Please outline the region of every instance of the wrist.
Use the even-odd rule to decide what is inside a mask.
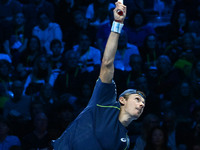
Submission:
[[[119,20],[113,20],[116,22],[123,24],[123,21]]]
[[[124,25],[125,24],[115,21],[113,21],[112,25],[111,32],[119,33],[120,34],[122,29]]]

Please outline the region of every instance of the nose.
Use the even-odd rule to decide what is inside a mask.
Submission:
[[[143,102],[141,102],[140,105],[141,108],[144,108],[145,107],[145,103]]]

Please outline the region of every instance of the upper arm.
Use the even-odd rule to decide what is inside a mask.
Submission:
[[[100,78],[103,83],[111,83],[114,75],[114,65],[112,64],[109,66],[105,66],[107,65],[102,62],[100,73]]]

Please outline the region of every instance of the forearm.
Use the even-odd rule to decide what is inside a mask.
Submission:
[[[108,39],[105,50],[103,56],[101,68],[100,75],[100,79],[101,77],[102,82],[109,83],[111,83],[112,79],[114,75],[114,60],[118,45],[119,33],[111,32]]]
[[[120,3],[121,2],[116,2],[116,7],[113,11],[114,16],[114,20],[115,20],[112,25],[111,32],[107,41],[106,47],[103,55],[101,68],[100,73],[100,78],[103,83],[111,83],[114,75],[114,63],[115,55],[117,50],[119,37],[121,32],[122,26],[123,28],[123,23],[126,16],[126,6]],[[119,15],[117,12],[117,10],[121,10],[123,11],[123,15]]]

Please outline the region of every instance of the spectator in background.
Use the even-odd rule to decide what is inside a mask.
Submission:
[[[60,69],[62,66],[62,57],[63,51],[62,44],[60,40],[55,39],[51,41],[50,48],[52,52],[52,56],[51,54],[50,59],[52,65],[52,69],[56,71],[60,71]]]
[[[40,40],[42,48],[44,48],[46,52],[48,55],[52,55],[52,51],[50,49],[50,44],[52,40],[57,39],[61,41],[62,43],[62,31],[59,25],[59,24],[51,22],[51,21],[47,13],[43,12],[42,12],[38,14],[39,24],[33,28],[32,33],[32,35],[37,36]]]
[[[42,85],[46,83],[50,83],[50,76],[52,75],[51,66],[51,65],[47,57],[43,55],[42,55],[38,57],[34,64],[33,70],[32,71],[27,78],[24,85],[24,89],[23,94],[32,95],[38,94],[40,90]]]
[[[91,40],[87,33],[84,32],[80,34],[78,38],[79,38],[79,40],[78,44],[73,46],[73,50],[78,53],[79,53],[80,57],[79,61],[81,66],[81,71],[84,72],[94,72],[98,70],[100,66],[101,62],[101,54],[100,50],[92,46]]]
[[[144,41],[144,43],[142,47],[141,46],[139,50],[143,61],[148,67],[152,66],[156,66],[156,61],[158,57],[162,54],[162,50],[160,48],[158,44],[159,44],[159,42],[155,34],[151,34],[147,35]]]
[[[50,83],[44,83],[46,84],[42,85],[39,95],[36,97],[35,98],[41,102],[43,104],[44,108],[44,112],[48,115],[50,114],[53,109],[53,108],[55,104],[58,100],[58,98],[57,98],[53,89],[52,85],[48,84]]]
[[[171,61],[168,56],[164,55],[160,55],[157,60],[157,62],[156,66],[158,70],[158,76],[154,91],[155,91],[155,93],[160,95],[163,98],[169,100],[171,100],[171,98],[173,94],[174,90],[180,81],[181,80],[180,78],[179,71],[178,71],[172,67]]]
[[[24,52],[23,51],[20,57],[20,62],[25,68],[26,66],[26,68],[31,70],[32,66],[33,68],[34,62],[35,62],[37,57],[42,54],[44,53],[45,54],[41,48],[40,40],[39,39],[37,36],[31,36],[28,41],[27,47]]]
[[[176,91],[172,100],[172,108],[175,112],[178,120],[181,121],[191,121],[192,112],[193,106],[195,103],[195,99],[193,93],[192,86],[191,82],[187,80],[182,80],[184,81],[180,82],[179,86],[178,86]]]
[[[25,136],[24,137],[22,140],[22,148],[27,150],[36,149],[52,149],[51,146],[51,138],[48,132],[48,119],[45,113],[38,113],[34,118],[33,122],[34,128],[34,130],[30,133]]]
[[[157,126],[159,126],[159,120],[160,120],[157,115],[153,114],[148,114],[143,118],[142,123],[141,132],[139,136],[136,138],[136,142],[134,147],[133,150],[144,150],[145,147],[147,143],[146,144],[148,136],[148,135],[153,128]]]
[[[69,93],[73,95],[77,95],[77,90],[80,91],[81,87],[76,85],[80,85],[82,80],[82,75],[81,70],[79,64],[79,60],[80,56],[79,53],[72,50],[69,50],[64,53],[62,61],[63,66],[62,68],[63,72],[61,72],[57,78],[54,85],[54,89],[56,93],[57,96],[60,96],[66,93]]]
[[[108,0],[94,0],[94,2],[90,4],[87,8],[86,14],[86,18],[89,19],[91,27],[92,26],[96,26],[94,27],[98,28],[98,26],[105,24],[109,22],[110,22],[109,14],[109,10],[110,11],[116,6]]]
[[[22,5],[16,0],[1,0],[0,3],[0,24],[11,23],[12,19],[13,21],[13,16],[18,12],[22,11]]]
[[[15,81],[14,81],[12,85],[12,89],[13,97],[5,103],[4,110],[4,117],[12,120],[19,121],[21,120],[25,121],[30,120],[30,108],[31,98],[28,96],[22,95],[23,89],[23,83],[21,81],[17,80]]]
[[[147,35],[154,33],[155,35],[155,29],[154,31],[153,27],[147,25],[147,20],[143,12],[139,11],[133,11],[130,16],[128,20],[128,24],[126,25],[128,25],[125,29],[126,33],[127,31],[128,37],[128,42],[137,46],[137,47],[141,47],[142,46]]]
[[[11,150],[9,149],[13,146],[20,146],[21,144],[20,140],[17,136],[11,135],[9,133],[9,128],[7,120],[1,116],[0,117],[0,146],[2,150]]]
[[[18,63],[19,63],[19,58],[22,52],[26,49],[28,41],[28,39],[31,34],[31,30],[27,25],[25,22],[24,14],[23,12],[19,12],[14,15],[13,22],[9,28],[9,29],[6,41],[4,43],[4,48],[8,54],[12,57],[13,63],[14,65]]]
[[[126,31],[122,30],[120,37],[119,36],[118,51],[117,50],[114,63],[115,69],[118,69],[124,71],[129,71],[131,70],[130,61],[130,56],[134,54],[139,55],[139,51],[137,47],[138,46],[136,46],[132,44],[128,43],[128,39]]]
[[[185,10],[179,10],[181,11],[177,11],[175,15],[173,20],[171,20],[171,22],[166,28],[167,35],[166,36],[167,39],[165,39],[166,41],[171,42],[175,42],[185,34],[183,33],[189,32],[189,19],[187,14]]]
[[[152,129],[149,134],[147,138],[147,143],[144,149],[145,150],[154,150],[152,149],[161,150],[171,150],[171,148],[167,146],[168,137],[166,132],[163,128],[158,126],[159,127],[156,127],[152,128]]]
[[[64,31],[64,35],[63,39],[66,43],[65,47],[67,48],[65,49],[72,49],[73,45],[75,45],[79,42],[79,38],[78,38],[81,32],[87,32],[89,37],[90,37],[92,44],[91,42],[92,46],[94,44],[94,40],[96,36],[96,31],[91,25],[90,27],[89,21],[85,16],[85,11],[77,9],[78,10],[73,11],[72,16],[73,19],[72,20],[71,26],[65,29]]]
[[[39,21],[37,18],[38,14],[42,12],[44,12],[48,14],[50,20],[54,21],[55,19],[55,12],[53,4],[46,0],[32,0],[30,1],[29,2],[29,3],[23,5],[23,8],[26,20],[27,20],[27,24],[32,28],[37,25],[38,25]]]
[[[129,64],[131,68],[131,70],[130,71],[126,71],[126,76],[127,74],[126,80],[127,78],[126,83],[127,87],[131,88],[132,86],[132,89],[135,85],[135,82],[137,78],[142,76],[145,75],[145,71],[144,64],[140,55],[138,54],[132,54],[129,58]]]
[[[196,20],[197,16],[196,12],[197,2],[199,1],[193,0],[176,0],[175,3],[174,7],[173,7],[171,19],[172,21],[177,17],[175,17],[177,12],[179,12],[179,11],[184,9],[188,15],[189,17],[190,15],[190,20],[193,21],[191,20]]]
[[[21,81],[17,80],[13,82],[11,90],[12,90],[13,95],[5,104],[3,113],[5,118],[7,118],[10,122],[10,128],[16,136],[17,134],[19,138],[20,138],[24,136],[24,133],[25,135],[27,131],[27,127],[26,127],[31,119],[30,111],[31,97],[24,95],[22,95],[23,89],[23,84]]]

